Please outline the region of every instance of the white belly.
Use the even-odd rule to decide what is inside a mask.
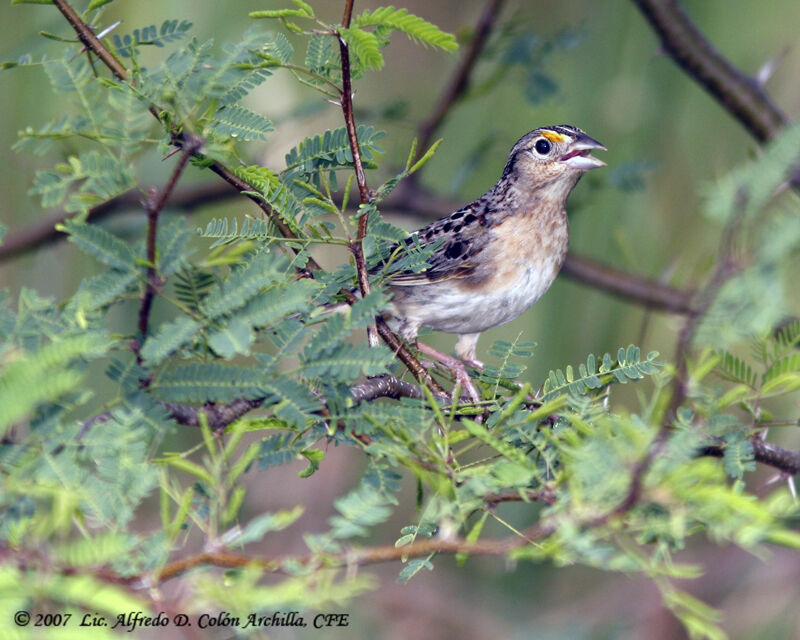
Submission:
[[[396,308],[397,314],[409,328],[402,333],[415,333],[419,327],[428,327],[443,332],[460,334],[479,333],[491,328],[507,323],[516,318],[533,305],[550,287],[560,266],[556,257],[544,268],[528,265],[519,271],[519,277],[503,287],[471,292],[455,288],[452,281],[422,285],[418,292],[420,300],[406,300]]]

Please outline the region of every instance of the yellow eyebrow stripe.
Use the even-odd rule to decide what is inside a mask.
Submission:
[[[545,130],[541,132],[543,136],[549,140],[554,143],[560,143],[566,141],[566,136],[563,135],[554,131],[549,130]]]

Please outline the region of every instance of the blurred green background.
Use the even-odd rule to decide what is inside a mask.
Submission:
[[[424,186],[456,205],[481,195],[500,175],[510,146],[529,129],[548,124],[574,124],[605,143],[608,168],[588,175],[569,200],[572,251],[683,288],[700,284],[717,250],[719,229],[703,217],[703,187],[753,154],[757,147],[745,131],[666,57],[633,3],[618,0],[541,0],[537,2],[505,2],[499,29],[475,70],[473,92],[453,109],[437,136],[445,140],[419,179]],[[473,559],[458,570],[451,558],[439,558],[435,573],[423,572],[405,586],[393,584],[399,566],[367,568],[381,579],[381,587],[344,609],[352,615],[352,626],[326,638],[680,638],[684,632],[662,607],[654,586],[636,577],[549,566],[504,566],[496,559]],[[588,352],[603,353],[633,343],[671,358],[681,318],[651,312],[560,277],[545,297],[518,321],[486,333],[478,346],[482,358],[494,339],[521,339],[538,343],[527,376],[538,385],[549,369],[583,361]],[[788,549],[760,558],[700,543],[684,553],[683,561],[703,561],[708,574],[686,588],[724,612],[724,627],[733,638],[800,638],[800,620],[796,607],[800,559]],[[780,59],[765,88],[791,120],[800,113],[800,4],[795,0],[687,0],[683,4],[694,22],[736,67],[754,76],[768,60]],[[403,163],[419,122],[429,114],[460,56],[415,47],[398,34],[385,52],[386,68],[356,82],[357,121],[387,130],[382,169],[367,176],[375,187]],[[41,124],[59,114],[41,67],[11,69],[0,74],[0,141],[5,169],[0,175],[0,219],[12,232],[49,215],[27,193],[34,171],[59,159],[58,153],[40,159],[10,151],[20,129]],[[251,491],[247,509],[253,513],[303,502],[308,510],[298,527],[306,531],[318,531],[331,512],[330,501],[355,483],[364,461],[352,451],[330,451],[320,473],[298,482],[299,465],[250,475]],[[284,153],[305,136],[341,125],[341,112],[280,72],[249,96],[248,103],[278,124],[271,140],[251,148],[253,159],[280,169]],[[108,8],[104,23],[123,20],[122,33],[170,18],[190,19],[199,40],[233,41],[250,26],[247,11],[284,6],[282,2],[177,0],[119,0]],[[27,285],[60,301],[93,269],[70,244],[60,243],[0,264],[0,284],[14,292]],[[70,37],[68,26],[53,7],[38,5],[11,6],[7,1],[0,9],[0,59],[11,60],[25,52],[53,51],[53,44],[37,35],[40,29]],[[411,1],[399,4],[458,35],[469,34],[484,4],[473,0]],[[230,199],[192,214],[200,227],[212,216],[256,214],[256,207],[242,199]],[[450,211],[442,209],[411,215],[385,211],[392,221],[411,230]],[[302,543],[292,529],[270,539],[265,553],[303,551]],[[145,213],[134,210],[103,223],[120,233],[141,228]],[[409,483],[407,520],[388,523],[375,538],[388,541],[413,516],[413,488]],[[343,3],[324,0],[314,3],[322,19],[339,20]],[[161,184],[165,177],[156,158],[144,167],[143,183]],[[192,168],[182,186],[212,182],[215,177]],[[331,252],[319,254],[323,265],[334,266],[347,256]],[[533,64],[516,64],[510,51],[533,52]],[[453,337],[437,335],[430,340],[442,349],[452,350]],[[755,491],[769,476],[760,471],[749,480]],[[379,4],[357,0],[356,12]],[[636,397],[617,391],[635,407]],[[270,637],[302,637],[291,631]],[[146,52],[155,59],[164,53],[157,49]],[[514,506],[503,513],[514,519]]]

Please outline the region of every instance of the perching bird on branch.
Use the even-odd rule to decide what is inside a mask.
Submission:
[[[407,246],[417,242],[423,246],[443,240],[429,260],[427,269],[419,273],[401,272],[390,276],[388,287],[393,296],[384,316],[390,327],[408,341],[414,341],[422,326],[459,335],[455,350],[460,361],[419,343],[420,351],[440,361],[451,370],[464,389],[476,400],[478,395],[462,363],[481,367],[475,356],[478,338],[481,332],[509,322],[523,313],[548,290],[562,266],[567,252],[568,226],[565,206],[568,195],[585,171],[606,165],[589,154],[593,150],[606,150],[602,144],[575,127],[563,125],[538,128],[523,136],[512,148],[502,176],[487,193],[459,210],[411,234]]]

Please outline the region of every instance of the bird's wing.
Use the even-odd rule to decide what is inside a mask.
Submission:
[[[416,286],[451,279],[461,279],[475,275],[481,263],[480,255],[484,250],[489,238],[489,227],[490,221],[487,210],[477,201],[413,233],[406,242],[407,247],[413,245],[415,241],[422,246],[427,246],[441,239],[443,240],[435,252],[428,260],[428,267],[422,272],[403,271],[391,274],[389,281],[393,286]]]

